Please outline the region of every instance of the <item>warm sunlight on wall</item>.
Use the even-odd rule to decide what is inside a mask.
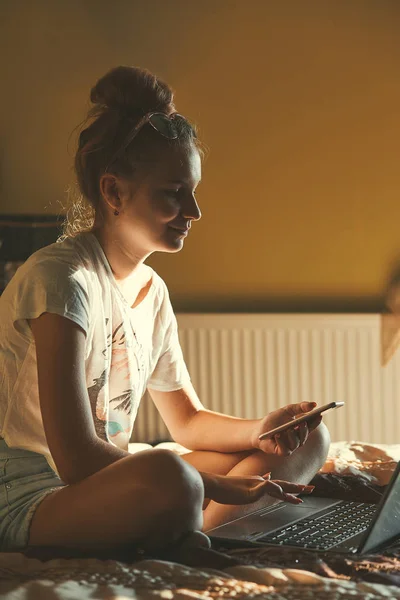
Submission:
[[[75,138],[69,135],[84,116],[90,87],[107,69],[118,64],[142,65],[154,71],[174,86],[178,110],[195,120],[210,151],[203,168],[203,182],[197,191],[204,218],[194,226],[184,251],[177,256],[153,256],[151,263],[167,281],[177,310],[379,310],[388,270],[400,254],[400,4],[392,0],[335,2],[263,0],[142,1],[122,0],[112,3],[85,1],[79,3],[21,2],[1,6],[3,94],[1,99],[0,198],[3,212],[56,212],[72,175],[70,171]]]

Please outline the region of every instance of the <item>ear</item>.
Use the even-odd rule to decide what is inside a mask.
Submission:
[[[116,176],[112,174],[107,173],[101,176],[99,183],[100,192],[105,202],[110,208],[113,212],[116,210],[120,211],[121,205],[120,194],[119,189],[118,180]]]

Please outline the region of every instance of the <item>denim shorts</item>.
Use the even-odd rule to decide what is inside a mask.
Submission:
[[[66,485],[49,465],[43,455],[26,450],[10,448],[3,439],[0,439],[0,551],[19,551],[28,546],[30,524],[34,513],[40,502],[50,493],[62,486]]]

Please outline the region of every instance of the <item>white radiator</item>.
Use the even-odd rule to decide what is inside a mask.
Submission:
[[[345,406],[324,416],[333,441],[356,440],[373,443],[400,443],[400,351],[395,355],[387,366],[381,367],[381,315],[355,315],[315,314],[308,315],[256,314],[177,314],[182,348],[195,389],[206,408],[240,417],[258,418],[283,405],[308,400],[322,404],[332,401],[345,401]],[[133,441],[152,441],[170,438],[149,397],[144,396],[132,437]]]

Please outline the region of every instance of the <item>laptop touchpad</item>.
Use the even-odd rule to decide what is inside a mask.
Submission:
[[[270,506],[226,524],[220,526],[207,532],[207,534],[219,537],[224,537],[234,539],[250,539],[254,536],[262,533],[266,534],[289,524],[300,519],[303,519],[316,514],[319,510],[323,510],[340,502],[331,499],[314,497],[315,498],[304,498],[303,504],[299,505],[294,505],[281,502],[271,507]]]

